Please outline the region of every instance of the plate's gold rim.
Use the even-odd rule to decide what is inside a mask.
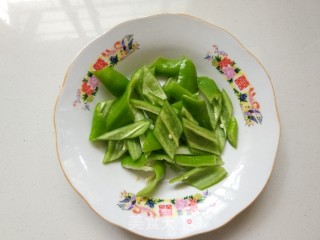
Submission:
[[[126,230],[138,236],[147,237],[146,236],[124,227],[109,220],[102,216],[78,190],[74,187],[65,171],[61,161],[59,152],[57,132],[56,123],[56,115],[57,105],[61,95],[64,89],[66,84],[66,80],[70,69],[74,62],[84,49],[92,43],[101,37],[115,28],[132,21],[160,16],[170,15],[175,16],[182,16],[194,19],[198,21],[206,24],[210,27],[216,28],[221,30],[225,32],[230,35],[233,39],[237,41],[242,48],[251,56],[253,57],[262,68],[267,75],[272,88],[272,92],[274,99],[279,131],[278,141],[271,169],[267,180],[259,193],[243,208],[237,213],[219,226],[215,228],[209,230],[191,234],[182,237],[168,238],[166,239],[183,239],[185,238],[208,233],[223,227],[231,221],[251,205],[261,194],[261,193],[265,188],[270,179],[271,173],[273,172],[275,160],[278,152],[281,135],[281,124],[277,105],[277,101],[273,84],[270,76],[266,69],[259,59],[249,50],[240,42],[238,38],[225,29],[200,18],[183,13],[159,13],[161,14],[156,14],[132,19],[122,22],[116,25],[110,29],[104,32],[84,46],[77,54],[67,68],[62,85],[58,93],[54,106],[53,118],[53,122],[55,134],[55,145],[59,164],[62,170],[65,177],[71,186],[74,191],[84,200],[95,213],[103,219],[111,224]],[[157,239],[163,239],[161,238],[148,236],[148,238]]]

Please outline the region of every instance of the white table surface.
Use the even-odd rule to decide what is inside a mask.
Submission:
[[[215,231],[191,238],[196,239],[243,240],[297,239],[316,240],[320,239],[320,140],[320,112],[318,104],[320,103],[320,79],[319,75],[320,63],[320,0],[300,1],[296,0],[268,1],[264,0],[252,1],[201,1],[185,0],[165,1],[131,0],[111,1],[95,0],[89,1],[63,0],[1,0],[0,5],[0,91],[1,95],[0,140],[0,239],[6,239],[142,239],[106,222],[95,214],[70,186],[63,174],[59,165],[56,152],[53,119],[54,105],[67,68],[75,56],[86,44],[114,26],[126,20],[161,13],[184,13],[192,15],[224,28],[235,35],[264,65],[272,80],[276,96],[281,123],[281,138],[273,172],[264,190],[252,205],[225,226]]]

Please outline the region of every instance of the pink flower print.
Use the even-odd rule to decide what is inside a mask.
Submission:
[[[229,79],[232,79],[236,74],[235,70],[234,69],[234,68],[229,65],[227,66],[222,68],[222,72],[223,71],[225,76]]]
[[[188,207],[189,203],[189,201],[185,199],[176,199],[175,202],[175,206],[177,210],[182,210],[187,207]]]
[[[88,83],[89,81],[89,85],[90,85],[92,89],[94,89],[98,86],[99,82],[99,80],[93,75],[90,79],[89,77]]]

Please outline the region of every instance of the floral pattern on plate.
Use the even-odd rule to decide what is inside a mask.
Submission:
[[[253,87],[247,78],[246,74],[241,70],[234,60],[231,59],[226,52],[220,51],[217,45],[213,45],[213,54],[209,52],[205,58],[210,61],[213,66],[222,74],[231,86],[233,90],[239,101],[244,117],[246,126],[250,126],[256,124],[262,124],[262,120],[263,118],[260,109],[260,105],[255,99],[256,94]]]
[[[82,80],[81,86],[77,90],[76,95],[76,99],[73,103],[73,107],[79,106],[85,110],[90,110],[90,104],[94,99],[94,97],[97,93],[99,89],[99,80],[94,76],[92,72],[96,70],[99,70],[107,66],[111,66],[112,67],[135,51],[139,49],[139,43],[135,42],[132,34],[131,35],[127,35],[121,40],[115,42],[112,49],[107,49],[103,52],[101,54],[98,58],[95,63],[90,66],[88,71],[86,75]]]
[[[135,194],[124,191],[120,194],[122,199],[117,205],[123,210],[127,210],[131,211],[135,214],[145,214],[149,217],[173,217],[187,215],[191,215],[191,214],[199,211],[198,206],[200,204],[207,198],[209,194],[207,189],[205,192],[187,196],[183,198],[165,199],[157,198],[137,197]]]

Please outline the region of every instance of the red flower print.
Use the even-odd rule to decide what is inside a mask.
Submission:
[[[244,75],[241,76],[235,80],[235,82],[239,89],[242,90],[249,86],[249,82],[248,81]]]
[[[93,94],[92,93],[95,91],[92,89],[91,89],[87,82],[84,82],[82,85],[82,89],[81,87],[82,92],[83,92],[89,96]]]
[[[222,69],[223,67],[227,67],[227,66],[232,64],[234,62],[229,59],[230,58],[224,57],[219,63],[220,68]]]
[[[95,70],[99,70],[109,65],[102,59],[100,57],[93,66],[93,67]]]

